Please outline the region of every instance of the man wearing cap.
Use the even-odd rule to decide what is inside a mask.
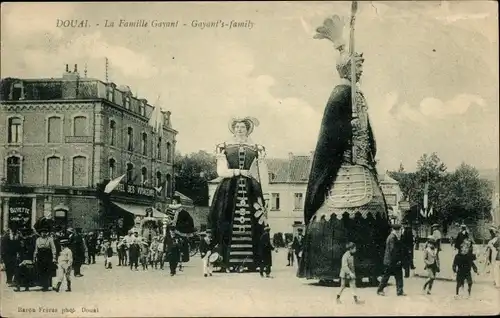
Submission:
[[[388,237],[386,241],[386,245],[384,257],[384,272],[377,291],[377,295],[385,296],[384,289],[387,285],[390,276],[394,276],[396,282],[397,296],[406,296],[403,290],[402,260],[401,224],[392,224],[392,230]]]
[[[297,259],[297,263],[300,264],[300,260],[302,255],[303,241],[303,229],[299,227],[297,236],[295,236],[292,244],[292,248],[294,252]]]
[[[127,240],[129,255],[129,264],[131,271],[134,267],[136,271],[138,271],[138,267],[140,252],[140,240],[138,236],[138,232],[139,231],[135,230],[133,232],[133,236]]]

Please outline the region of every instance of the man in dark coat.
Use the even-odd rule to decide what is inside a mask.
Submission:
[[[73,256],[73,263],[74,273],[75,277],[82,277],[81,270],[81,266],[84,264],[86,255],[86,245],[84,240],[82,236],[79,231],[75,231],[71,228],[69,228],[68,231],[70,233],[69,238],[69,247],[72,252]]]
[[[260,266],[260,273],[261,277],[264,277],[264,270],[268,279],[270,277],[272,262],[272,252],[274,249],[271,242],[270,235],[270,230],[269,226],[266,226],[265,230],[260,239],[259,244]]]
[[[297,236],[294,237],[292,245],[292,248],[297,259],[297,261],[300,265],[300,260],[302,255],[303,243],[303,229],[299,227]]]
[[[405,224],[402,232],[401,241],[403,249],[403,261],[404,277],[407,278],[410,276],[410,269],[415,269],[413,260],[414,256],[414,249],[413,251],[414,244],[414,240],[411,225],[409,224]]]
[[[91,232],[91,233],[88,234],[87,238],[88,260],[88,264],[94,264],[96,263],[95,258],[97,251],[97,236],[96,234]]]
[[[13,284],[13,279],[15,272],[17,264],[17,253],[19,252],[20,244],[18,236],[12,229],[8,229],[4,236],[2,236],[1,241],[1,259],[5,267],[6,277],[6,282],[9,286]]]
[[[166,252],[167,256],[167,260],[169,263],[170,271],[170,275],[173,276],[176,274],[177,267],[180,260],[181,254],[180,247],[180,243],[179,239],[173,230],[170,234],[170,238],[166,241],[167,243],[167,248]],[[168,233],[167,236],[169,235]]]
[[[390,276],[394,276],[396,281],[397,296],[406,296],[403,290],[403,278],[402,271],[403,251],[401,239],[401,225],[397,224],[392,224],[392,231],[389,235],[386,241],[386,245],[384,257],[384,272],[380,283],[377,292],[378,295],[385,296],[384,289],[387,285]]]

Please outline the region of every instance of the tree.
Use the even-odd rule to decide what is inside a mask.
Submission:
[[[472,166],[462,163],[449,177],[449,184],[450,192],[448,197],[444,198],[443,203],[446,209],[446,214],[450,219],[455,221],[464,220],[471,222],[475,222],[481,219],[488,219],[491,217],[490,212],[492,204],[491,200],[492,184],[486,180],[480,178],[478,170]]]
[[[454,222],[466,220],[472,222],[490,217],[492,185],[487,181],[480,178],[477,169],[464,163],[452,173],[448,173],[446,166],[435,153],[429,155],[425,154],[417,161],[417,171],[413,173],[403,172],[400,165],[399,172],[389,172],[390,176],[398,182],[401,190],[410,203],[411,208],[408,217],[409,222],[416,220],[421,209],[423,211],[423,200],[426,182],[428,182],[428,202],[434,213],[427,221],[431,223],[442,223],[445,232],[448,225]]]
[[[216,168],[216,160],[215,155],[202,151],[182,156],[180,153],[176,153],[176,190],[193,199],[195,205],[202,206],[208,206],[208,184],[207,182],[217,177]]]

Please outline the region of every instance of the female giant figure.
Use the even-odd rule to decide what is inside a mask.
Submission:
[[[375,285],[377,276],[381,274],[385,240],[389,232],[386,203],[377,179],[375,164],[376,146],[367,111],[367,104],[363,93],[356,88],[356,103],[353,108],[351,96],[351,63],[356,63],[355,82],[359,81],[364,60],[362,54],[354,54],[354,58],[344,50],[344,43],[336,41],[336,24],[341,23],[337,16],[326,20],[324,26],[319,28],[317,38],[327,38],[332,40],[341,54],[336,68],[342,80],[333,90],[326,106],[313,160],[305,199],[304,216],[306,227],[303,256],[299,265],[298,277],[328,281],[338,278],[341,266],[341,258],[349,241],[354,242],[357,247],[356,278],[368,277]]]
[[[214,195],[208,219],[208,230],[212,238],[212,245],[217,245],[222,258],[222,266],[225,271],[248,269],[254,271],[259,265],[260,260],[259,251],[259,240],[267,223],[265,207],[265,200],[263,190],[267,188],[268,180],[267,166],[264,161],[265,151],[264,147],[253,143],[249,137],[253,130],[259,123],[257,119],[249,117],[237,119],[232,119],[229,124],[229,128],[234,136],[233,140],[217,145],[217,175],[222,179]]]

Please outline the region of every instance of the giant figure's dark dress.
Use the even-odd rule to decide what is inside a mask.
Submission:
[[[357,92],[356,109],[352,109],[350,82],[344,80],[343,84],[336,86],[331,95],[325,109],[319,137],[313,159],[307,190],[304,209],[304,216],[306,227],[303,256],[299,265],[298,277],[312,279],[331,280],[339,277],[342,256],[347,242],[351,241],[357,244],[356,265],[357,278],[368,277],[375,283],[376,276],[381,273],[385,240],[389,232],[389,224],[386,204],[377,179],[375,164],[376,145],[368,118],[365,98],[361,92]]]
[[[262,219],[264,200],[261,185],[259,181],[263,176],[259,176],[259,147],[255,145],[243,144],[224,144],[219,151],[227,160],[227,168],[254,171],[250,177],[244,176],[227,176],[223,177],[214,194],[208,221],[208,228],[213,238],[212,243],[218,245],[223,259],[222,263],[225,268],[244,266],[253,271],[259,263],[259,240],[263,232],[264,226]]]

